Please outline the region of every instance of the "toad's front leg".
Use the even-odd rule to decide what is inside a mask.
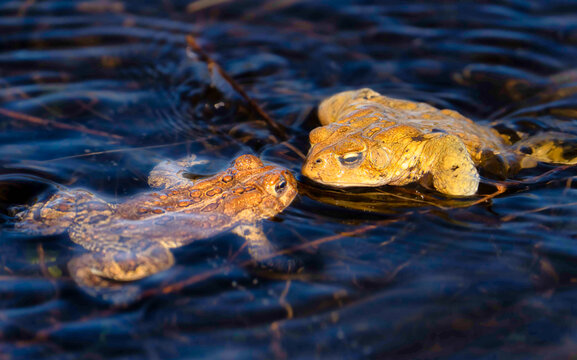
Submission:
[[[185,178],[183,175],[187,170],[190,167],[201,164],[207,163],[207,160],[197,160],[195,155],[191,155],[187,157],[179,160],[165,160],[156,165],[151,172],[148,179],[148,183],[151,187],[158,188],[164,188],[162,189],[177,187],[190,184],[191,180]]]
[[[421,155],[421,165],[424,171],[429,173],[432,177],[433,184],[436,190],[447,195],[458,196],[468,196],[473,195],[477,192],[479,181],[479,175],[474,163],[463,142],[456,136],[443,133],[430,133],[422,136],[423,140],[423,149]]]
[[[232,230],[234,233],[246,239],[249,253],[256,263],[264,267],[271,268],[278,271],[285,272],[295,272],[298,268],[299,262],[286,256],[277,254],[277,249],[270,242],[264,233],[262,228],[262,224],[243,224],[239,225]]]

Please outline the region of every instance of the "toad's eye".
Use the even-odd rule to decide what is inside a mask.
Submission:
[[[362,160],[362,156],[363,157],[361,152],[354,152],[352,153],[348,153],[338,157],[339,161],[342,165],[354,165],[358,163]]]
[[[282,193],[286,187],[287,183],[285,178],[283,177],[281,177],[281,178],[277,184],[276,184],[275,188],[275,192],[278,193]]]

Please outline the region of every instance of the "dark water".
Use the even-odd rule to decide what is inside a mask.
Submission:
[[[117,201],[146,189],[146,175],[159,160],[194,153],[213,162],[200,170],[208,175],[225,166],[235,155],[248,151],[298,172],[308,146],[307,133],[318,124],[314,108],[323,97],[348,88],[369,87],[385,94],[456,109],[477,121],[500,121],[529,132],[541,129],[577,131],[577,74],[577,4],[572,1],[439,1],[435,2],[307,1],[44,1],[5,1],[0,3],[0,359],[274,358],[515,359],[563,359],[577,356],[577,210],[576,169],[541,165],[501,184],[486,178],[477,197],[452,201],[417,187],[338,191],[303,182],[294,205],[264,224],[266,233],[275,244],[304,259],[305,269],[300,274],[284,275],[241,266],[248,258],[236,236],[228,234],[176,250],[177,266],[143,281],[143,300],[121,309],[97,302],[80,292],[67,273],[66,263],[79,249],[64,236],[28,237],[12,231],[11,207],[35,202],[61,185],[86,188]],[[203,50],[241,85],[254,102],[252,106],[201,55],[188,48],[185,35],[193,35]],[[282,130],[274,131],[253,106],[258,103]],[[506,191],[493,197],[502,184]]]

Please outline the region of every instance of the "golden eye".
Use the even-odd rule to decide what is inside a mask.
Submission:
[[[364,155],[360,152],[351,152],[353,153],[348,153],[338,157],[339,161],[342,165],[354,165],[358,163],[362,160],[363,156]]]

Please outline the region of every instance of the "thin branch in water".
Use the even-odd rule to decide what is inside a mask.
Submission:
[[[61,129],[77,131],[83,133],[99,136],[116,139],[123,139],[123,137],[119,135],[97,130],[87,128],[81,125],[73,125],[59,122],[52,120],[45,119],[22,113],[16,112],[11,110],[0,108],[0,114],[4,115],[10,118],[27,122],[38,125],[46,126],[50,126]]]
[[[207,63],[209,71],[217,71],[220,76],[245,100],[254,111],[266,121],[274,134],[283,140],[288,140],[285,131],[261,108],[259,104],[250,97],[248,95],[240,85],[215,61],[205,52],[203,50],[192,35],[187,35],[186,40],[188,45],[196,54],[200,60]]]
[[[197,0],[188,4],[186,8],[186,12],[188,13],[192,13],[200,11],[211,7],[225,3],[232,1],[230,0]]]
[[[387,277],[386,281],[388,282],[392,282],[399,272],[408,266],[412,263],[412,260],[409,260],[405,262],[396,267],[391,274]]]
[[[286,300],[286,298],[290,289],[291,281],[290,279],[286,281],[286,284],[284,289],[280,297],[279,298],[279,303],[287,312],[287,319],[292,319],[294,315],[294,312],[292,307]]]
[[[240,255],[245,248],[247,248],[248,244],[248,243],[246,240],[241,246],[228,260],[229,263],[233,263],[236,258]]]
[[[37,331],[33,339],[29,340],[32,343],[39,341],[43,342],[49,339],[52,334],[60,330],[68,324],[65,322],[56,322],[51,326]],[[103,310],[97,310],[94,312],[85,316],[81,317],[76,321],[79,323],[88,323],[94,320],[111,316],[117,313],[117,308],[114,307]]]
[[[298,245],[292,247],[278,252],[269,256],[271,258],[280,255],[284,255],[289,254],[295,251],[305,249],[305,248],[316,247],[321,244],[341,239],[345,237],[350,237],[362,234],[374,229],[381,225],[382,225],[398,221],[399,219],[393,220],[388,220],[370,225],[365,226],[354,230],[337,234],[331,236],[325,237],[306,243]]]
[[[45,278],[51,279],[51,276],[47,268],[45,258],[45,254],[44,249],[41,243],[40,242],[37,246],[38,261],[39,263],[42,274]]]
[[[19,8],[18,13],[18,17],[22,17],[25,16],[29,8],[33,6],[36,0],[26,0],[26,2]]]
[[[273,12],[286,8],[303,1],[304,0],[278,0],[276,1],[264,2],[264,5],[252,11],[247,13],[242,19],[249,22],[257,17],[261,16],[265,16]]]
[[[494,198],[499,195],[504,193],[507,189],[507,186],[504,185],[496,182],[495,186],[497,187],[497,191],[493,193],[484,196],[480,199],[468,205],[472,206],[485,202],[489,201],[489,200]]]
[[[107,121],[113,121],[113,119],[106,115],[94,109],[94,105],[95,105],[99,102],[97,98],[91,98],[91,101],[87,104],[83,102],[85,101],[80,100],[76,100],[76,103],[81,106],[82,110],[83,110],[87,111],[100,118]]]
[[[58,161],[71,159],[76,158],[90,157],[91,156],[107,154],[121,152],[128,152],[128,151],[132,152],[142,150],[158,148],[168,147],[180,145],[185,144],[191,142],[188,140],[184,141],[167,144],[153,145],[149,146],[135,147],[123,148],[92,152],[56,158],[46,160],[34,161],[36,163],[42,163]]]
[[[181,290],[187,286],[192,285],[210,278],[211,277],[223,273],[230,271],[232,269],[231,265],[226,265],[221,267],[210,270],[193,276],[185,280],[164,287],[160,289],[152,289],[143,293],[142,298],[154,295],[158,293],[167,294],[177,292]]]
[[[283,360],[287,359],[287,355],[285,351],[282,346],[282,334],[280,330],[280,325],[279,321],[275,321],[271,323],[270,327],[272,334],[271,344],[270,346],[274,354],[275,359]]]
[[[519,217],[523,215],[542,212],[547,210],[556,209],[567,207],[572,207],[577,206],[577,202],[570,202],[572,203],[562,204],[558,204],[546,206],[534,209],[524,211],[509,215],[505,216],[501,218],[502,221],[507,222]]]
[[[499,183],[505,186],[509,185],[526,184],[530,184],[536,182],[537,182],[548,176],[558,172],[566,170],[575,166],[576,165],[561,165],[563,166],[558,166],[542,174],[531,177],[526,179],[520,180],[507,180],[500,182]]]
[[[295,147],[291,144],[285,141],[281,144],[284,146],[296,153],[296,154],[304,160],[306,157],[306,155],[299,150],[299,149]]]
[[[491,194],[484,196],[480,199],[476,201],[471,203],[470,206],[473,206],[486,201],[504,193],[507,189],[508,186],[515,185],[529,184],[534,183],[540,181],[550,175],[567,169],[572,167],[575,165],[566,165],[557,167],[542,174],[529,178],[522,180],[518,180],[492,181],[485,181],[488,183],[493,185],[497,187],[497,191]]]

